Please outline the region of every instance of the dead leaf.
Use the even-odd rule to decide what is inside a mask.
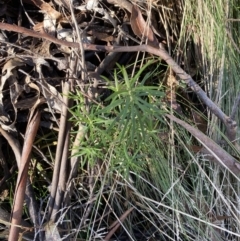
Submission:
[[[117,27],[117,23],[116,18],[115,20],[113,16],[114,14],[115,13],[111,12],[110,13],[103,8],[98,7],[99,3],[99,0],[88,0],[86,3],[86,4],[79,6],[75,6],[75,9],[78,9],[82,11],[86,11],[85,10],[97,12],[104,16],[101,18],[108,20],[114,27],[115,28]]]
[[[34,59],[34,61],[36,64],[36,69],[39,74],[40,78],[40,83],[39,87],[48,104],[50,109],[53,109],[59,112],[59,114],[62,110],[62,97],[60,93],[58,92],[56,88],[51,85],[47,83],[43,76],[41,66],[44,65],[50,68],[50,66],[47,61],[46,61],[42,58],[37,58],[39,59]]]
[[[17,78],[18,76],[17,71],[15,68],[24,64],[24,62],[20,59],[15,58],[10,60],[5,64],[3,68],[3,72],[5,72],[5,75],[3,75],[1,84],[0,89],[1,91],[4,87],[4,85],[7,81],[9,82],[10,98],[14,112],[15,115],[14,120],[10,121],[11,125],[14,125],[16,121],[17,115],[17,110],[18,108],[23,109],[30,109],[35,106],[39,105],[43,101],[38,101],[40,97],[40,91],[38,86],[30,81],[30,80],[28,75],[25,80],[26,85],[20,85],[18,82]],[[35,96],[28,98],[22,98],[20,101],[19,98],[20,96],[24,96],[24,92],[26,93],[31,91],[31,89],[33,89],[38,92]],[[0,103],[2,103],[3,94],[2,96],[0,93]],[[2,108],[4,108],[3,105]]]
[[[15,123],[17,118],[17,109],[16,105],[18,97],[22,94],[23,90],[23,87],[17,83],[17,80],[15,83],[10,86],[10,97],[13,108],[14,109],[15,117],[13,121],[13,123]]]
[[[35,83],[31,82],[30,77],[28,74],[25,79],[25,85],[21,88],[27,93],[28,93],[32,90],[35,90],[36,94],[35,96],[26,98],[21,100],[17,100],[15,104],[14,102],[15,107],[21,109],[34,109],[41,104],[45,103],[46,102],[44,98],[40,98],[40,90],[38,86]]]
[[[11,125],[12,126],[13,126],[16,120],[16,116],[17,114],[16,109],[14,106],[15,116],[15,117],[13,121],[9,119],[11,118],[6,114],[4,107],[3,100],[3,90],[6,83],[8,81],[10,92],[11,101],[14,105],[15,101],[16,95],[14,91],[14,87],[17,86],[16,88],[18,88],[17,79],[17,72],[16,68],[20,66],[24,65],[24,61],[18,58],[13,58],[9,60],[8,60],[3,67],[2,72],[3,76],[2,74],[0,89],[0,121],[4,129],[12,129]]]
[[[56,29],[56,25],[58,20],[62,17],[61,13],[52,8],[52,7],[49,3],[45,2],[42,0],[30,0],[34,5],[41,9],[41,10],[44,14],[44,21],[41,23],[36,24],[33,29],[36,31],[42,32],[46,31],[45,32],[51,35],[55,35]]]
[[[58,38],[64,40],[71,42],[73,42],[74,41],[73,30],[71,29],[62,28],[58,30],[57,33]]]
[[[44,16],[43,27],[46,33],[53,35],[55,35],[56,31],[56,24],[57,20],[53,18],[51,18],[48,14],[44,14]]]
[[[197,127],[201,132],[205,133],[207,132],[208,122],[205,117],[205,120],[203,116],[200,112],[201,111],[197,111],[192,108],[191,109],[191,110],[194,122]]]
[[[112,35],[108,35],[107,33],[100,32],[96,30],[92,30],[92,35],[98,39],[106,42],[110,42],[114,40],[114,37]]]
[[[48,222],[48,223],[44,225],[45,233],[46,239],[44,240],[53,241],[57,241],[61,240],[60,233],[59,235],[58,229],[55,223],[51,221]]]
[[[188,146],[187,144],[187,146],[192,152],[197,153],[201,151],[202,147],[201,146],[193,145]]]
[[[7,189],[3,190],[2,190],[0,194],[0,198],[1,202],[5,201],[10,194],[9,195],[9,190]]]
[[[61,17],[61,13],[52,8],[50,4],[46,2],[45,2],[42,0],[30,0],[33,4],[39,8],[50,17],[52,18],[50,19],[56,19],[56,20],[60,18]]]
[[[13,70],[17,67],[24,65],[24,61],[18,58],[13,58],[9,60],[5,63],[5,64],[2,69],[2,74],[3,74],[1,79],[0,92],[1,93],[5,84],[6,80],[15,74],[14,72],[13,74]],[[15,75],[14,77],[16,77]]]
[[[218,215],[216,216],[212,216],[211,219],[213,220],[211,220],[213,224],[218,224],[222,221],[230,218],[233,216],[228,216],[224,215],[222,216]]]
[[[159,48],[159,43],[151,28],[145,21],[143,17],[139,8],[135,5],[133,5],[132,10],[130,21],[131,26],[134,33],[134,34],[145,41],[147,40],[148,45],[153,46],[151,47]]]

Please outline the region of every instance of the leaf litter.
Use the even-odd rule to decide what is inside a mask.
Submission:
[[[89,197],[78,210],[82,214],[73,216],[74,221],[69,225],[65,225],[64,221],[69,222],[68,215],[74,215],[67,209],[72,205],[71,201],[74,196],[75,179],[81,179],[76,170],[79,164],[79,160],[76,156],[70,157],[70,141],[73,137],[74,147],[81,145],[81,141],[87,136],[87,128],[81,123],[76,127],[69,122],[71,115],[70,109],[76,104],[67,97],[77,91],[81,94],[85,104],[85,111],[90,114],[92,104],[101,104],[102,97],[110,95],[107,90],[108,83],[99,75],[103,74],[111,79],[113,70],[117,63],[124,65],[130,65],[136,61],[136,54],[126,52],[106,53],[81,49],[81,44],[87,44],[114,46],[136,46],[143,43],[155,48],[164,48],[175,49],[177,40],[175,31],[169,37],[169,31],[157,16],[158,10],[152,9],[151,19],[147,19],[148,3],[138,3],[116,0],[100,1],[96,0],[80,1],[73,1],[73,5],[68,0],[45,2],[41,0],[24,0],[17,10],[14,6],[14,1],[10,1],[0,8],[0,17],[2,23],[12,24],[13,28],[18,29],[18,34],[2,30],[0,34],[0,61],[1,67],[0,104],[0,116],[1,132],[9,141],[9,146],[13,149],[20,148],[20,153],[27,148],[25,155],[21,154],[24,161],[28,167],[30,158],[28,153],[32,151],[33,140],[41,142],[48,134],[58,136],[56,148],[48,147],[51,153],[55,151],[54,155],[48,157],[43,153],[44,158],[54,160],[54,167],[51,171],[52,183],[48,188],[51,194],[49,203],[45,207],[45,214],[34,192],[30,194],[33,201],[27,203],[27,207],[34,231],[27,228],[22,237],[28,240],[34,233],[34,240],[77,240],[77,233],[90,239],[110,240],[115,235],[116,240],[150,240],[152,233],[159,235],[158,228],[158,220],[154,226],[149,218],[144,221],[148,226],[150,232],[140,232],[142,225],[134,225],[131,235],[121,224],[130,216],[134,221],[134,215],[142,213],[132,207],[125,205],[125,211],[120,214],[113,210],[106,199],[106,210],[97,217],[97,221],[92,223],[92,231],[86,235],[85,228],[90,219],[94,204],[97,197],[93,190],[92,182],[98,180],[89,176],[98,176],[100,171],[108,165],[99,157],[93,169],[87,163],[87,169],[90,175],[81,180],[87,187]],[[166,76],[167,82],[167,105],[172,105],[176,112],[183,116],[183,106],[178,103],[176,81],[176,76],[170,70]],[[199,131],[191,128],[171,115],[167,117],[184,127],[202,142],[206,141],[206,136],[199,135]],[[206,122],[195,112],[189,111],[190,119],[202,130],[206,131]],[[22,219],[21,215],[12,217],[12,222],[17,227],[11,229],[9,237],[17,237],[21,231],[17,225],[22,224]],[[18,181],[15,195],[21,195],[21,201],[15,200],[13,209],[23,206],[23,192],[18,194]],[[18,174],[24,176],[23,190],[26,184],[32,186],[26,171]],[[238,173],[238,166],[230,156],[232,173]],[[16,138],[19,134],[20,145],[15,146],[10,143],[11,137]],[[177,8],[172,8],[166,3],[166,9],[170,9],[179,15]],[[217,151],[221,157],[221,147],[212,144]],[[33,37],[24,29],[31,29],[35,32]],[[180,29],[181,22],[175,20],[175,27]],[[80,47],[76,50],[71,43],[78,43]],[[34,122],[41,111],[41,121]],[[171,228],[164,224],[163,227],[168,233]],[[105,227],[99,220],[104,220],[109,223]],[[58,40],[68,41],[68,47]],[[29,133],[29,126],[33,126],[33,134]],[[51,168],[46,164],[43,160],[42,167]],[[197,74],[197,67],[193,67],[193,73]],[[78,129],[77,136],[70,134]],[[16,150],[13,155],[19,161]],[[30,146],[25,146],[30,137]],[[40,150],[32,153],[39,156]],[[124,180],[119,177],[115,177],[120,182]],[[23,17],[21,21],[17,21],[19,16]],[[141,68],[143,64],[138,64],[137,68]],[[132,192],[130,185],[127,191]],[[159,22],[159,28],[154,24]],[[198,98],[198,104],[203,103]],[[70,14],[73,9],[74,17]],[[141,52],[139,57],[144,59]],[[41,222],[36,221],[40,216]],[[8,12],[13,9],[12,15]],[[160,32],[156,37],[155,32]],[[7,137],[5,130],[9,132]],[[20,132],[24,137],[20,138]],[[69,84],[67,88],[65,81]],[[77,152],[73,150],[74,156]],[[34,165],[30,163],[31,169]]]

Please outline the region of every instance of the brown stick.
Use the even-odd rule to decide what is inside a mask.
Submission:
[[[233,173],[239,176],[240,172],[240,166],[238,162],[227,152],[218,145],[212,140],[200,131],[187,123],[179,119],[172,115],[166,115],[166,116],[173,121],[177,123],[183,127],[188,131],[202,143],[205,144],[210,151],[206,149],[203,151],[207,154],[213,154],[210,152],[213,152],[218,158],[214,157],[210,160],[224,167],[225,168],[226,167]]]
[[[63,98],[64,104],[62,110],[61,118],[60,123],[60,129],[58,138],[58,142],[55,160],[55,164],[53,174],[50,199],[49,206],[49,218],[54,222],[58,219],[59,213],[60,208],[62,207],[63,197],[66,190],[66,184],[68,177],[68,159],[69,155],[68,151],[69,149],[70,135],[71,123],[72,122],[68,121],[70,117],[69,108],[71,108],[70,103],[72,102],[69,98],[69,94],[70,84],[67,82],[65,82],[63,88]]]
[[[132,206],[131,208],[124,212],[119,219],[118,219],[111,225],[110,229],[111,229],[104,239],[105,241],[109,241],[110,239],[116,231],[121,225],[128,216],[134,209]]]
[[[14,205],[12,215],[11,226],[8,241],[18,240],[19,232],[20,230],[19,225],[21,225],[22,217],[23,204],[26,186],[28,174],[29,158],[34,140],[37,132],[40,121],[40,113],[41,112],[37,111],[29,123],[25,136],[25,139],[21,158],[21,162],[18,177],[15,193],[14,201]]]
[[[34,197],[32,185],[30,183],[28,178],[25,194],[25,199],[29,212],[31,218],[33,223],[34,223],[35,227],[39,227],[39,225],[36,213],[38,209],[37,207],[36,209],[36,201]],[[15,155],[15,156],[17,163],[18,168],[20,171],[21,161],[21,156],[22,148],[18,140],[13,137],[13,135],[8,132],[4,130],[0,127],[0,132],[3,136],[8,142],[8,143],[11,147]],[[11,168],[10,173],[12,173],[14,168],[15,167]],[[26,223],[21,223],[25,225],[26,227]]]

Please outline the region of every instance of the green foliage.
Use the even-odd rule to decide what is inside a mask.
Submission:
[[[102,103],[107,103],[106,106],[96,105],[92,105],[89,114],[82,111],[79,103],[84,103],[79,94],[78,104],[74,109],[73,116],[79,122],[87,126],[88,131],[87,137],[78,150],[78,155],[84,158],[83,164],[87,160],[94,164],[96,158],[104,159],[109,148],[114,146],[113,151],[114,158],[111,159],[112,168],[117,167],[124,175],[128,175],[130,170],[143,170],[143,166],[139,161],[139,155],[142,145],[146,145],[145,141],[147,137],[155,132],[156,123],[163,121],[163,111],[160,104],[164,94],[160,87],[152,86],[144,86],[145,82],[150,78],[153,73],[145,72],[147,68],[152,62],[150,61],[142,67],[133,78],[129,78],[127,71],[125,67],[119,66],[120,77],[115,69],[114,82],[106,79],[109,89],[113,93]]]
[[[126,138],[128,144],[132,143],[136,141],[139,143],[145,138],[146,133],[153,131],[154,122],[162,120],[162,116],[163,112],[160,106],[161,100],[164,95],[163,91],[158,88],[160,87],[150,86],[146,86],[144,85],[146,81],[151,75],[153,73],[147,73],[142,77],[141,75],[144,71],[151,63],[150,61],[142,67],[135,75],[133,78],[129,78],[125,67],[118,66],[122,74],[121,79],[119,79],[116,69],[114,75],[115,78],[113,83],[106,79],[109,84],[109,88],[113,93],[105,100],[110,103],[106,107],[100,110],[100,112],[111,115],[113,121],[107,130],[110,131],[118,129],[119,131],[115,137],[121,141]],[[155,101],[153,104],[152,100],[153,96]],[[141,81],[137,81],[141,78]]]

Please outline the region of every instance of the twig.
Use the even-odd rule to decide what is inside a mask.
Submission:
[[[211,160],[225,168],[227,167],[231,172],[239,176],[240,172],[240,165],[232,156],[219,146],[212,140],[200,131],[187,123],[179,119],[172,115],[165,115],[171,120],[177,123],[187,130],[188,131],[202,143],[205,145],[208,154],[214,154],[219,158],[215,158],[211,159]]]
[[[83,81],[85,82],[87,76],[86,71],[85,55],[82,39],[82,32],[81,30],[81,34],[74,14],[74,10],[72,5],[72,1],[70,4],[70,9],[72,18],[75,28],[76,33],[77,35],[79,46],[80,53],[81,57],[81,63],[82,67],[81,76]]]
[[[39,110],[37,110],[37,111],[33,117],[30,121],[27,127],[23,149],[21,159],[17,182],[14,199],[14,203],[12,215],[11,226],[8,241],[18,240],[19,232],[20,230],[18,226],[19,225],[21,224],[24,196],[26,187],[28,174],[29,158],[34,140],[39,126],[40,121],[40,117],[41,115]]]
[[[55,166],[58,161],[59,168],[59,172],[54,171],[57,169],[56,166],[54,168],[53,181],[56,185],[56,187],[52,185],[51,190],[51,195],[52,193],[52,188],[55,193],[55,189],[56,190],[52,213],[51,214],[51,220],[55,222],[58,218],[58,214],[60,209],[61,209],[62,204],[64,195],[66,190],[66,184],[68,177],[68,165],[69,149],[70,137],[71,123],[72,122],[68,121],[70,112],[68,111],[70,99],[69,101],[69,83],[65,81],[63,89],[63,97],[65,105],[63,105],[62,117],[61,118],[62,122],[60,124],[60,130],[64,128],[64,136],[59,136],[58,143],[58,145],[63,146],[63,149],[59,149],[57,145],[57,147],[58,154],[61,155],[60,160],[56,159],[55,164]],[[48,207],[51,209],[51,206]]]
[[[84,124],[79,123],[77,133],[74,140],[73,147],[71,152],[70,171],[70,172],[67,184],[67,192],[66,192],[64,200],[65,200],[65,204],[67,207],[70,203],[70,200],[73,192],[74,186],[73,179],[77,177],[78,168],[80,159],[80,158],[77,154],[78,150],[77,148],[83,143],[81,143],[86,133],[87,128],[83,125]]]
[[[58,142],[55,159],[54,166],[52,182],[50,197],[49,206],[48,220],[52,219],[52,220],[56,219],[52,216],[56,214],[56,205],[55,207],[56,200],[55,201],[57,190],[58,192],[59,175],[61,167],[61,163],[64,146],[66,134],[66,128],[68,112],[68,97],[65,92],[63,95],[63,99],[64,105],[62,105],[62,111],[60,120],[60,124],[58,138]],[[55,211],[53,211],[54,209],[55,208]]]
[[[118,219],[112,224],[110,228],[111,228],[111,229],[107,235],[106,235],[104,239],[105,241],[109,241],[110,239],[116,231],[122,224],[124,221],[128,216],[134,209],[132,206],[131,208],[124,212],[119,219]]]

